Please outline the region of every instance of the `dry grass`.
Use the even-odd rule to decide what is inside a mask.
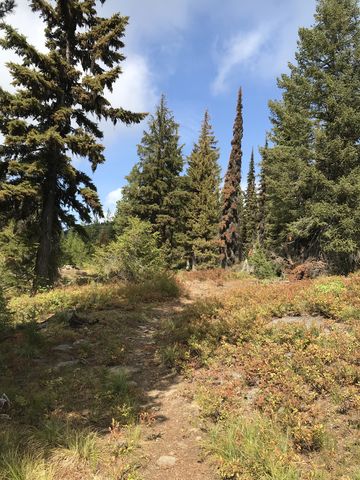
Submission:
[[[63,287],[37,294],[36,296],[23,295],[19,297],[13,297],[9,303],[9,308],[12,314],[14,323],[19,324],[33,321],[37,322],[52,314],[71,309],[86,311],[130,306],[139,302],[143,303],[150,302],[163,301],[169,298],[177,298],[181,293],[181,287],[174,277],[170,275],[162,275],[138,284],[124,283],[110,283],[106,284],[94,283],[88,285]]]
[[[10,332],[9,338],[2,341],[0,353],[0,377],[1,393],[5,391],[11,401],[11,409],[1,412],[11,417],[0,417],[0,480],[81,480],[85,479],[108,480],[117,479],[132,480],[139,478],[131,464],[130,452],[138,447],[140,431],[136,424],[140,414],[138,390],[124,374],[112,372],[111,367],[124,365],[128,347],[127,336],[151,307],[151,302],[158,302],[177,297],[181,289],[172,277],[156,277],[153,281],[135,285],[126,284],[95,284],[57,289],[31,297],[25,296],[11,299],[10,306],[16,323],[22,324]],[[89,322],[89,326],[73,330],[59,314],[40,331],[36,323],[54,313],[60,313],[69,308],[81,309]],[[58,345],[70,348],[64,351],[57,349]],[[64,362],[74,360],[75,364],[60,365]]]

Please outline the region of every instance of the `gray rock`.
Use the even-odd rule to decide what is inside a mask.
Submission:
[[[69,344],[61,344],[54,347],[53,348],[54,351],[65,352],[69,351],[73,349],[73,346]]]
[[[119,374],[123,374],[127,376],[130,376],[138,372],[138,369],[135,367],[123,365],[118,365],[120,366],[113,366],[109,368],[110,375],[111,374],[115,375]]]
[[[89,345],[89,341],[85,339],[80,339],[76,341],[72,344],[75,346],[82,345]]]
[[[63,361],[56,364],[55,368],[56,370],[61,368],[73,366],[79,364],[79,360],[69,360],[67,361]]]
[[[159,467],[164,468],[169,468],[174,466],[177,460],[176,457],[172,456],[161,456],[156,462]]]

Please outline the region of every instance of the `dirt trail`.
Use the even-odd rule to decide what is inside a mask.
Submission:
[[[138,472],[143,480],[217,480],[216,469],[205,457],[201,447],[203,436],[199,426],[199,411],[197,406],[186,393],[190,385],[186,379],[168,369],[159,362],[156,354],[159,347],[156,337],[159,325],[163,318],[183,308],[180,303],[155,309],[151,314],[141,319],[136,327],[131,331],[128,341],[127,369],[141,391],[143,400],[143,407],[148,416],[148,420],[142,428],[142,437],[140,447],[137,453],[138,462],[141,466]]]

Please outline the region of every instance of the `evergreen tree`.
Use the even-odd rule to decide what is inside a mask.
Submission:
[[[14,9],[15,5],[15,0],[5,0],[0,2],[0,19],[2,19],[4,17]]]
[[[343,272],[351,271],[358,264],[360,247],[360,94],[360,12],[357,0],[318,0],[314,27],[300,29],[296,65],[290,65],[290,74],[281,77],[278,84],[283,90],[282,100],[270,103],[273,126],[271,137],[274,147],[268,150],[267,184],[269,201],[269,232],[273,245],[290,257],[298,259],[314,256],[327,259],[334,267]]]
[[[249,170],[247,178],[247,187],[245,195],[245,205],[243,223],[243,245],[244,255],[246,256],[254,245],[257,239],[258,227],[258,200],[256,188],[255,163],[254,158],[254,151],[252,150],[251,158],[249,166]]]
[[[220,168],[218,163],[219,153],[210,122],[208,111],[206,111],[204,117],[198,142],[194,146],[188,161],[187,179],[189,198],[186,208],[186,248],[188,260],[188,268],[217,266],[219,262],[219,251],[218,228],[220,216]]]
[[[261,149],[262,159],[260,167],[260,181],[258,199],[258,238],[260,246],[264,247],[266,236],[267,209],[267,189],[266,180],[267,166],[268,144],[268,140],[266,139],[264,148]]]
[[[242,90],[240,89],[238,94],[237,109],[233,132],[232,147],[228,168],[226,173],[222,195],[222,203],[220,227],[221,257],[221,263],[223,268],[231,265],[235,263],[239,256],[239,203],[241,175],[241,168],[242,154],[241,145],[243,134],[242,101]]]
[[[105,89],[111,90],[121,71],[120,64],[124,57],[122,53],[124,32],[128,19],[117,13],[107,19],[98,16],[96,0],[58,0],[51,2],[44,0],[30,0],[31,9],[45,22],[46,52],[40,52],[22,35],[10,25],[2,22],[0,27],[4,34],[0,45],[5,49],[14,51],[22,58],[20,63],[10,62],[8,66],[17,90],[13,94],[0,89],[0,131],[4,136],[4,142],[0,150],[0,201],[3,209],[10,204],[17,217],[31,220],[38,232],[35,271],[35,286],[52,284],[56,278],[62,225],[71,226],[75,224],[75,214],[83,221],[90,221],[91,213],[102,214],[101,206],[93,183],[88,175],[76,169],[72,162],[72,156],[87,158],[91,164],[92,170],[105,161],[101,140],[103,135],[95,119],[107,119],[115,124],[119,121],[127,124],[138,123],[145,116],[111,106],[104,96]]]
[[[123,197],[118,206],[115,221],[119,233],[127,227],[128,217],[137,217],[142,220],[149,222],[153,225],[154,231],[158,233],[159,243],[167,252],[169,264],[176,262],[179,235],[183,229],[182,220],[183,197],[184,193],[182,182],[180,175],[184,165],[182,154],[182,148],[179,144],[179,126],[175,121],[172,113],[167,106],[165,96],[163,95],[154,115],[149,119],[148,130],[144,132],[141,142],[138,146],[139,161],[133,168],[127,179],[128,183],[123,190]]]

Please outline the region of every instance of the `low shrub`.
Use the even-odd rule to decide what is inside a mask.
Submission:
[[[74,287],[61,288],[37,294],[36,296],[29,296],[25,295],[18,297],[13,297],[9,303],[9,308],[12,314],[14,323],[22,323],[41,320],[44,316],[61,312],[65,310],[74,308],[80,310],[101,309],[119,306],[124,304],[124,295],[125,289],[124,285],[115,283],[108,285],[94,284],[89,285]]]

